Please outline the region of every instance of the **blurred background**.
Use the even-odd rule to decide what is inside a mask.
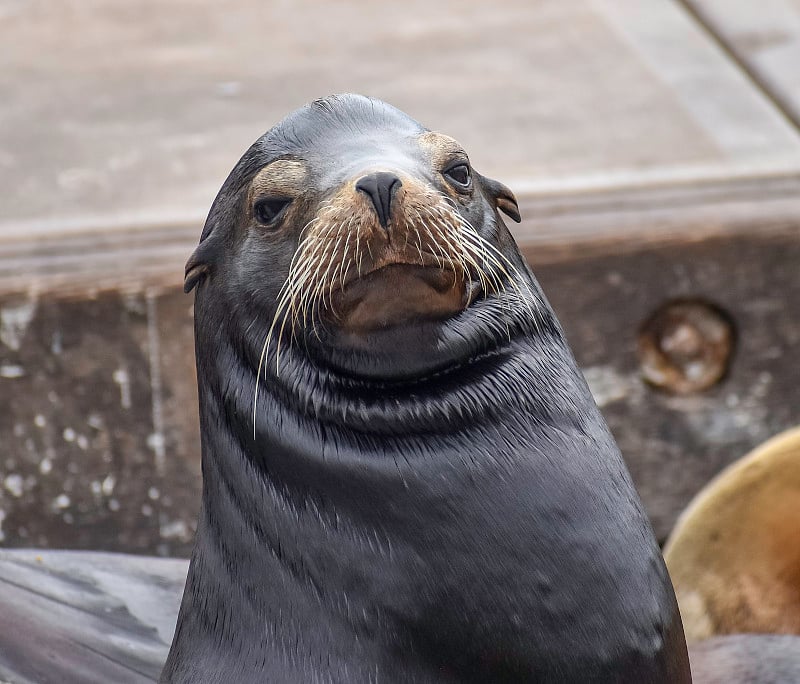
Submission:
[[[562,322],[595,397],[611,425],[662,542],[691,497],[721,469],[766,439],[800,421],[800,0],[507,0],[501,3],[408,0],[402,3],[212,0],[0,0],[0,547],[97,549],[176,556],[190,553],[201,486],[191,298],[181,292],[183,265],[198,240],[206,212],[227,174],[247,146],[288,112],[316,97],[347,90],[380,97],[463,143],[478,171],[509,184],[519,199],[524,222],[511,227]]]

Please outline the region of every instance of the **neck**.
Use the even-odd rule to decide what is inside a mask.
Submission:
[[[219,672],[219,681],[314,681],[315,677],[344,681],[426,681],[555,678],[606,681],[624,674],[633,681],[685,681],[685,647],[671,587],[655,541],[617,450],[550,315],[543,315],[533,333],[518,337],[459,373],[457,383],[443,375],[422,385],[370,388],[309,366],[296,351],[263,387],[255,416],[252,411],[256,345],[237,346],[215,313],[196,307],[204,478],[203,506],[196,545],[165,681],[191,681],[194,672]],[[213,359],[199,350],[215,348]]]

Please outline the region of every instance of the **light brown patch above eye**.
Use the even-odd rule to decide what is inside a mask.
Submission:
[[[429,152],[432,164],[435,168],[442,169],[460,160],[464,163],[469,164],[469,160],[467,155],[463,148],[454,138],[438,132],[430,131],[422,134],[417,138],[421,147]]]
[[[265,195],[276,196],[295,197],[304,189],[308,175],[308,171],[306,166],[302,161],[284,159],[280,159],[262,168],[254,178],[251,184],[250,194],[252,198]]]

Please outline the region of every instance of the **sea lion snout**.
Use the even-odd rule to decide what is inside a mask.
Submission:
[[[355,184],[356,190],[363,192],[371,199],[381,226],[386,229],[390,220],[392,200],[396,192],[402,185],[402,181],[395,174],[388,172],[377,172],[363,176]]]
[[[344,235],[342,260],[352,261],[354,267],[342,266],[343,275],[333,286],[330,298],[330,320],[341,329],[358,334],[374,330],[407,325],[417,321],[442,319],[455,315],[466,306],[466,268],[448,253],[448,243],[457,240],[454,235],[447,236],[448,225],[452,228],[456,220],[441,209],[444,219],[437,221],[421,212],[420,208],[442,201],[438,191],[424,180],[405,173],[380,170],[356,174],[356,180],[345,182],[339,192],[339,202],[345,205],[351,201],[350,212],[353,220],[343,225],[342,231],[356,230],[361,239],[355,242]]]
[[[408,325],[421,321],[440,320],[456,315],[467,306],[467,282],[481,276],[487,288],[503,289],[498,276],[484,275],[491,257],[474,229],[465,222],[456,203],[431,180],[427,163],[417,171],[364,159],[359,168],[336,181],[332,186],[321,188],[320,198],[307,206],[306,213],[293,221],[303,226],[287,280],[283,310],[279,308],[278,317],[288,316],[290,326],[316,330],[321,322],[353,333]]]

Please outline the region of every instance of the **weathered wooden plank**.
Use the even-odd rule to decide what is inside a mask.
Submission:
[[[155,681],[165,659],[174,628],[187,567],[186,561],[149,558],[97,553],[45,552],[0,550],[0,681],[17,684],[142,684]]]
[[[480,171],[503,178],[521,191],[708,178],[740,173],[759,175],[800,169],[800,139],[786,121],[694,23],[679,4],[660,0],[509,0],[500,9],[488,3],[410,1],[393,5],[361,2],[266,4],[252,0],[220,3],[209,0],[149,0],[130,6],[109,0],[71,0],[56,2],[5,3],[0,16],[0,92],[0,179],[4,200],[0,206],[0,238],[28,238],[92,229],[128,231],[142,226],[199,225],[225,175],[246,146],[278,119],[302,103],[332,91],[357,90],[389,100],[429,125],[462,139]]]
[[[163,297],[150,290],[127,294],[111,292],[97,298],[61,299],[27,295],[6,297],[0,305],[0,439],[4,447],[0,462],[0,544],[63,548],[88,548],[168,555],[189,555],[199,500],[199,442],[190,299],[175,291]]]
[[[683,0],[685,4],[743,67],[765,90],[796,126],[800,126],[800,17],[800,0],[765,0],[757,3],[746,0]]]

